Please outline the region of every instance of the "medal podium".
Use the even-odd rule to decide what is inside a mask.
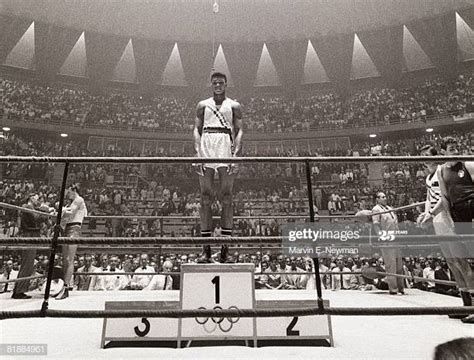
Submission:
[[[247,346],[283,345],[302,344],[306,346],[333,346],[331,319],[329,315],[312,315],[300,317],[285,316],[269,317],[241,317],[165,318],[114,318],[104,319],[101,344],[103,348],[113,344],[127,344],[139,342],[152,342],[159,346],[181,347],[198,346],[214,343],[229,344],[241,343]],[[255,290],[254,264],[183,264],[181,268],[181,291],[153,291],[156,295],[157,301],[109,301],[105,303],[105,310],[161,310],[218,309],[222,310],[233,309],[277,309],[317,307],[316,292],[304,290]],[[325,307],[329,306],[329,301],[324,301]]]

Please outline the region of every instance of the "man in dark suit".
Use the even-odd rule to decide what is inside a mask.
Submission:
[[[25,211],[21,213],[20,223],[21,236],[26,237],[40,237],[40,230],[39,215]],[[27,248],[29,249],[22,251],[22,259],[18,278],[28,277],[33,275],[34,271],[34,262],[36,254],[36,249]],[[25,293],[29,290],[30,284],[30,280],[25,280],[23,281],[18,281],[15,286],[12,296],[13,299],[28,299],[32,297]],[[24,207],[33,210],[39,207],[38,194],[30,194]]]
[[[454,277],[451,271],[448,266],[446,259],[441,259],[441,267],[437,270],[436,270],[434,275],[435,279],[442,280],[451,281],[455,281]],[[452,285],[448,285],[436,283],[435,286],[435,292],[448,295],[457,296],[459,295],[459,291],[457,290],[456,286]]]
[[[92,275],[82,275],[78,274],[77,277],[77,290],[80,290],[85,291],[89,290],[90,282],[91,284]],[[87,254],[84,258],[84,266],[80,267],[77,271],[77,273],[88,273],[95,272],[98,268],[92,265],[92,256]]]

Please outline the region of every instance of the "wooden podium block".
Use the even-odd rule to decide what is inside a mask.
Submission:
[[[257,318],[257,336],[258,340],[306,340],[326,339],[332,347],[333,344],[331,320],[329,315],[310,315],[312,316],[290,317],[292,316],[282,317],[273,317],[269,318],[265,317]],[[269,308],[274,309],[303,308],[314,307],[318,306],[316,300],[259,300],[257,303],[257,309]],[[324,306],[329,307],[329,301],[324,299]]]
[[[104,319],[101,346],[103,349],[108,341],[178,341],[178,327],[179,319],[169,318],[111,318]],[[118,301],[116,302],[105,302],[105,310],[180,310],[179,301]]]
[[[181,269],[181,280],[182,288],[180,294],[181,309],[224,309],[255,308],[254,269],[254,264],[184,264]],[[254,318],[224,318],[188,318],[180,320],[180,340],[255,340],[256,322]]]
[[[101,346],[105,347],[106,342],[120,341],[124,342],[145,341],[164,342],[167,347],[170,342],[180,349],[183,340],[188,347],[193,341],[225,341],[245,340],[246,345],[252,339],[254,347],[264,342],[278,345],[282,342],[295,345],[304,342],[309,346],[317,346],[317,341],[334,346],[330,315],[312,315],[298,317],[288,316],[249,318],[239,318],[213,317],[176,319],[172,318],[117,318],[104,319]],[[203,309],[269,309],[314,308],[318,306],[315,292],[305,292],[280,290],[272,291],[263,290],[258,294],[259,300],[255,298],[254,264],[184,264],[181,268],[181,291],[156,291],[156,298],[164,298],[168,301],[124,301],[106,302],[105,310],[156,310]],[[329,300],[324,300],[324,306],[329,308]]]

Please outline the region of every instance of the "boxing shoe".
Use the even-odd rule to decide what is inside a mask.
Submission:
[[[55,298],[57,300],[61,300],[65,299],[69,297],[69,288],[65,286],[62,289]]]
[[[10,297],[13,299],[28,299],[32,298],[32,297],[24,293],[15,293]]]
[[[471,315],[467,316],[461,319],[462,322],[465,323],[470,324],[474,324],[474,315]]]
[[[209,245],[204,245],[203,248],[203,252],[197,262],[200,263],[210,263],[212,262],[211,255],[211,246]]]
[[[222,245],[221,249],[220,258],[220,263],[228,263],[232,262],[230,257],[229,254],[229,250],[228,245]]]

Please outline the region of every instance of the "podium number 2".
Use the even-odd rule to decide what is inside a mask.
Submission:
[[[294,326],[296,325],[298,321],[298,317],[293,317],[293,318],[286,330],[287,336],[298,336],[300,335],[300,331],[298,330],[293,330]]]
[[[214,284],[215,288],[215,303],[218,304],[220,303],[220,276],[215,276],[212,280],[211,282]]]

